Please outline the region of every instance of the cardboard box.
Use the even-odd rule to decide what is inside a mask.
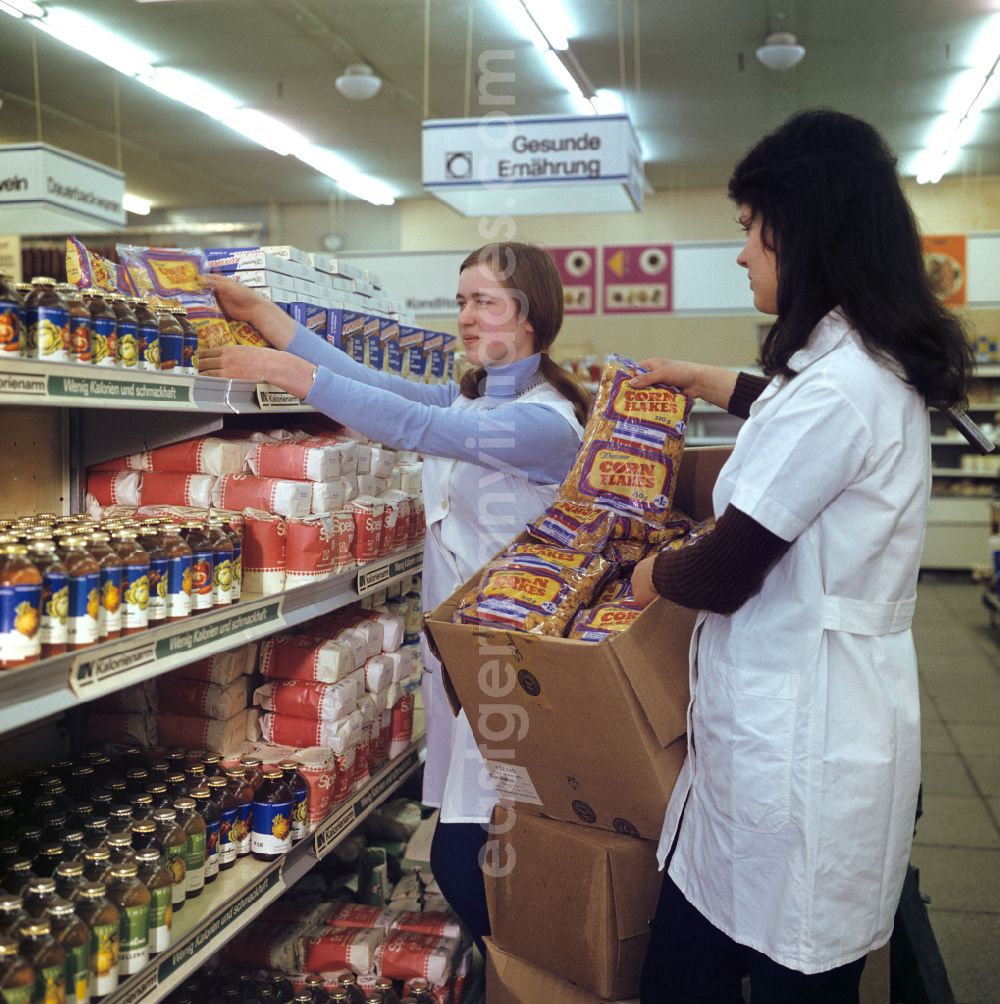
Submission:
[[[494,879],[484,872],[492,938],[498,947],[533,965],[572,982],[599,998],[617,1000],[638,994],[640,977],[650,933],[648,922],[655,914],[662,878],[656,861],[656,843],[600,830],[519,813],[508,833],[506,810],[498,808],[495,820],[499,843],[497,861],[514,863],[507,874]]]
[[[455,704],[464,707],[497,788],[523,811],[656,840],[660,836],[666,804],[686,754],[686,712],[688,700],[688,650],[696,612],[660,599],[649,605],[628,630],[600,644],[450,622],[460,599],[476,584],[470,579],[428,616],[424,627],[445,668],[445,683]],[[686,449],[679,471],[675,506],[697,520],[711,515],[711,488],[730,451],[727,446]]]
[[[602,1000],[570,982],[562,979],[503,950],[491,938],[487,938],[486,981],[486,1000],[491,1004],[583,1004],[601,1004]],[[625,1004],[639,1004],[638,998],[634,998]]]

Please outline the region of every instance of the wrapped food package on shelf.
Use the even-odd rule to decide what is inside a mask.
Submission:
[[[269,743],[299,747],[321,746],[335,753],[343,753],[360,739],[363,725],[360,712],[354,711],[345,717],[333,721],[311,720],[267,712],[259,716],[258,725],[261,737]]]
[[[160,677],[158,681],[160,706],[172,714],[197,716],[227,721],[248,706],[248,678],[242,675],[229,685],[223,686],[208,682],[199,682],[171,673]]]
[[[252,922],[224,946],[222,953],[229,964],[238,968],[252,970],[263,968],[285,972],[295,972],[301,969],[301,947],[304,933],[311,929],[304,925],[277,925],[258,920]]]
[[[346,717],[357,709],[359,695],[363,693],[365,675],[358,671],[332,684],[285,680],[269,682],[256,689],[253,696],[253,705],[280,716],[291,716],[321,723],[333,722]]]
[[[367,474],[357,474],[357,481],[358,494],[379,497],[389,490],[390,486],[390,482],[388,478],[379,478],[373,475]]]
[[[415,697],[413,693],[406,693],[390,707],[391,715],[390,738],[388,754],[391,759],[402,754],[413,741],[413,718]]]
[[[269,594],[284,591],[287,573],[286,550],[287,545],[285,521],[279,516],[258,510],[252,510],[245,513],[242,559],[243,588],[248,593]]]
[[[397,914],[392,921],[390,930],[406,931],[459,941],[467,936],[457,915],[449,911],[435,911],[415,912],[409,911]]]
[[[642,611],[643,607],[634,601],[623,600],[597,604],[580,610],[574,619],[567,633],[568,638],[594,642],[604,641],[614,633],[626,630]]]
[[[110,713],[143,714],[157,709],[157,680],[147,680],[140,683],[106,695],[92,702],[89,706],[90,713]]]
[[[379,556],[384,526],[384,504],[374,497],[360,495],[345,507],[346,511],[350,512],[354,521],[355,534],[352,552],[358,563],[362,564],[373,560]]]
[[[379,495],[379,499],[383,502],[386,514],[384,521],[384,535],[386,553],[404,549],[410,546],[411,526],[413,519],[413,499],[403,491],[389,490]]]
[[[139,496],[143,506],[156,505],[176,505],[207,509],[213,505],[213,495],[218,479],[210,475],[175,473],[152,473],[143,473]]]
[[[185,749],[206,749],[225,754],[239,746],[247,737],[247,709],[244,708],[229,719],[222,721],[207,717],[161,711],[159,715],[159,730],[160,742],[167,746]]]
[[[285,521],[286,545],[286,586],[292,586],[325,578],[335,572],[343,572],[354,565],[354,560],[350,553],[350,544],[353,537],[353,522],[337,514],[329,515],[314,515],[298,519],[290,518]]]
[[[369,473],[373,476],[385,479],[390,478],[396,462],[396,452],[381,445],[373,445],[370,448]]]
[[[364,673],[365,689],[370,693],[385,692],[393,681],[394,665],[386,656],[378,655],[368,659],[362,668]]]
[[[269,639],[263,645],[261,656],[261,672],[269,678],[309,681],[320,683],[335,683],[359,669],[366,660],[367,652],[363,637],[357,634],[349,635],[345,634],[339,638],[326,638],[302,634],[279,635]]]
[[[311,483],[311,498],[310,505],[312,514],[329,514],[341,509],[359,495],[359,487],[354,478],[347,476],[328,481]]]
[[[398,683],[412,675],[416,667],[412,648],[406,646],[393,651],[384,652],[383,657],[393,666],[393,682]]]
[[[248,471],[257,476],[267,478],[289,479],[298,481],[325,482],[341,477],[341,453],[334,448],[314,440],[257,443],[246,457]]]
[[[461,940],[407,931],[391,931],[376,953],[376,965],[380,974],[394,980],[408,981],[412,979],[424,979],[434,985],[444,984],[452,977],[466,948]]]
[[[218,476],[226,474],[238,474],[244,470],[245,457],[249,444],[243,441],[205,436],[100,463],[90,469],[101,471],[135,470],[146,472],[196,473]]]
[[[155,712],[149,711],[144,713],[96,712],[88,714],[86,724],[88,740],[92,743],[116,743],[149,747],[156,745],[159,741],[157,724],[158,720]]]
[[[253,672],[255,667],[257,652],[257,643],[252,642],[233,649],[186,664],[173,671],[172,676],[193,680],[198,680],[224,687],[234,684],[240,678]]]
[[[385,938],[385,931],[379,928],[313,927],[307,930],[301,939],[300,948],[303,970],[309,972],[328,972],[345,967],[353,972],[371,972],[375,963],[376,953]]]
[[[241,511],[251,509],[288,517],[302,517],[310,514],[312,487],[311,482],[264,478],[248,475],[227,475],[218,479],[212,498],[212,504],[218,508]]]
[[[87,477],[87,494],[99,507],[122,506],[135,507],[139,505],[142,480],[142,475],[137,472],[123,471],[115,473],[109,472],[91,471]],[[88,504],[88,510],[92,507]]]

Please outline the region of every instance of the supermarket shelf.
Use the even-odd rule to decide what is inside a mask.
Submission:
[[[423,553],[422,545],[366,564],[355,570],[273,594],[245,598],[231,608],[221,608],[125,637],[0,673],[0,734],[158,675],[202,658],[270,635],[350,603],[421,568]]]
[[[685,446],[694,447],[705,446],[733,445],[736,440],[736,435],[722,436],[704,436],[690,435],[685,438]]]
[[[969,443],[962,437],[958,435],[951,435],[933,436],[929,439],[930,445],[947,446],[961,446],[971,450]]]
[[[4,361],[0,368],[0,404],[84,408],[118,408],[144,410],[250,414],[314,411],[293,396],[267,384],[210,377],[173,375],[169,373],[133,372],[116,368],[98,368],[77,363],[55,363],[27,359]]]
[[[425,737],[420,737],[401,755],[388,763],[364,786],[352,794],[350,801],[336,808],[312,833],[295,844],[290,852],[275,862],[264,863],[248,857],[239,860],[233,868],[218,877],[199,898],[188,902],[180,913],[173,915],[173,945],[167,951],[156,956],[143,970],[131,977],[115,992],[103,998],[103,1004],[150,1004],[161,1000],[175,989],[250,922],[306,874],[419,767],[426,756]]]
[[[966,478],[989,479],[995,480],[1000,476],[997,472],[979,471],[973,471],[959,468],[936,467],[932,469],[932,477],[949,477]]]
[[[993,401],[980,402],[970,401],[967,406],[966,411],[996,411],[1000,410],[1000,401],[992,400]]]

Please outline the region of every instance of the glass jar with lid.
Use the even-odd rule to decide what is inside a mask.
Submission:
[[[91,317],[89,309],[75,284],[57,284],[58,291],[63,295],[67,305],[69,330],[69,354],[71,359],[79,363],[89,364],[92,360],[91,347]]]
[[[48,916],[52,937],[63,947],[66,956],[65,975],[66,1004],[88,1004],[90,997],[89,987],[90,983],[91,957],[90,931],[85,922],[76,914],[74,904],[61,900],[50,907]]]
[[[56,288],[56,280],[50,277],[38,276],[31,279],[31,291],[24,303],[24,308],[27,333],[25,356],[51,362],[69,362],[69,314],[66,301]]]
[[[288,852],[292,846],[291,828],[292,793],[285,782],[281,769],[273,769],[264,771],[263,782],[254,795],[252,813],[251,854],[259,860],[271,861]]]
[[[217,517],[209,519],[206,532],[211,543],[213,554],[213,607],[228,606],[233,602],[233,543],[225,528],[224,521]]]
[[[135,314],[137,325],[137,337],[140,365],[142,369],[149,371],[155,371],[159,369],[159,329],[155,315],[150,309],[145,299],[137,298],[128,298],[128,304]]]
[[[4,934],[0,939],[0,999],[6,1004],[32,1004],[35,987],[35,975],[33,966],[21,955],[17,939]]]
[[[142,525],[139,541],[149,556],[147,624],[153,626],[166,620],[169,560],[164,549],[160,528],[161,524],[157,521],[147,520]]]
[[[122,579],[124,572],[124,563],[117,550],[111,546],[109,534],[102,532],[93,532],[87,536],[87,548],[90,554],[99,563],[99,599],[98,636],[100,640],[115,639],[121,636],[122,622]]]
[[[12,358],[22,355],[24,338],[22,320],[23,307],[21,297],[6,272],[0,270],[0,358]]]
[[[219,841],[221,825],[221,811],[219,807],[210,797],[210,791],[206,785],[191,789],[190,796],[195,801],[197,810],[204,820],[205,824],[205,860],[204,881],[206,885],[211,884],[218,876],[220,868],[220,860]]]
[[[218,865],[220,871],[229,869],[236,863],[237,849],[233,837],[233,826],[238,812],[238,803],[228,786],[228,779],[222,775],[208,778],[206,785],[211,799],[219,809]]]
[[[86,538],[82,536],[69,536],[61,539],[60,556],[68,574],[68,649],[72,651],[91,646],[98,640],[100,603],[99,599],[100,567],[97,561],[86,548]]]
[[[188,317],[188,311],[184,308],[171,308],[171,314],[178,321],[183,333],[183,343],[181,371],[189,375],[196,375],[198,371],[198,337],[197,332]]]
[[[213,551],[212,544],[204,527],[200,521],[190,520],[182,525],[179,532],[192,551],[191,593],[192,613],[211,609],[213,604]]]
[[[158,328],[159,362],[159,369],[166,371],[174,371],[180,374],[184,374],[184,331],[177,318],[173,316],[169,308],[159,303],[156,307],[156,316]]]
[[[42,575],[28,556],[27,548],[2,535],[0,546],[0,669],[26,665],[39,659],[41,650],[41,631]]]
[[[167,558],[168,566],[166,601],[166,615],[168,621],[182,620],[190,616],[192,609],[192,569],[193,553],[191,547],[187,544],[171,523],[162,527],[161,534],[164,552]]]
[[[50,925],[46,919],[26,922],[19,930],[21,954],[32,967],[35,974],[34,1001],[43,1002],[61,1002],[65,1000],[65,983],[66,953],[62,946],[52,937]]]
[[[185,796],[175,800],[174,807],[177,813],[177,822],[187,834],[186,854],[185,895],[188,900],[201,895],[205,884],[206,854],[206,826],[204,818],[197,809],[197,802],[192,798]]]
[[[184,907],[186,893],[187,833],[178,823],[176,810],[171,807],[162,807],[154,811],[153,818],[157,825],[156,845],[172,874],[172,902],[174,913]]]
[[[253,797],[253,789],[246,777],[246,772],[240,768],[226,771],[228,789],[237,803],[237,810],[230,833],[230,839],[235,845],[237,857],[242,857],[251,854],[251,840]]]
[[[56,884],[56,895],[70,902],[75,902],[80,885],[85,881],[83,873],[83,862],[76,860],[69,860],[59,863],[52,876]]]
[[[91,347],[93,364],[99,367],[117,367],[117,320],[113,311],[105,298],[104,291],[98,288],[83,289],[83,298],[91,313]]]
[[[111,533],[111,541],[123,563],[121,586],[122,602],[122,634],[127,635],[135,634],[148,628],[150,591],[149,579],[150,571],[150,555],[137,540],[138,534],[135,529],[122,528]]]
[[[118,365],[124,368],[133,370],[140,367],[140,352],[137,331],[137,318],[126,297],[121,294],[108,294],[107,300],[116,320],[117,336],[117,359]]]
[[[292,760],[282,760],[277,765],[283,772],[284,780],[291,790],[293,798],[292,819],[292,838],[293,842],[300,840],[305,836],[308,830],[308,814],[309,810],[308,787],[300,769],[299,761]]]

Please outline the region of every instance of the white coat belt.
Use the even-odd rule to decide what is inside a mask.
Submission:
[[[916,604],[916,596],[892,602],[876,602],[844,597],[825,595],[823,599],[823,629],[860,635],[875,636],[896,633],[910,629]]]

